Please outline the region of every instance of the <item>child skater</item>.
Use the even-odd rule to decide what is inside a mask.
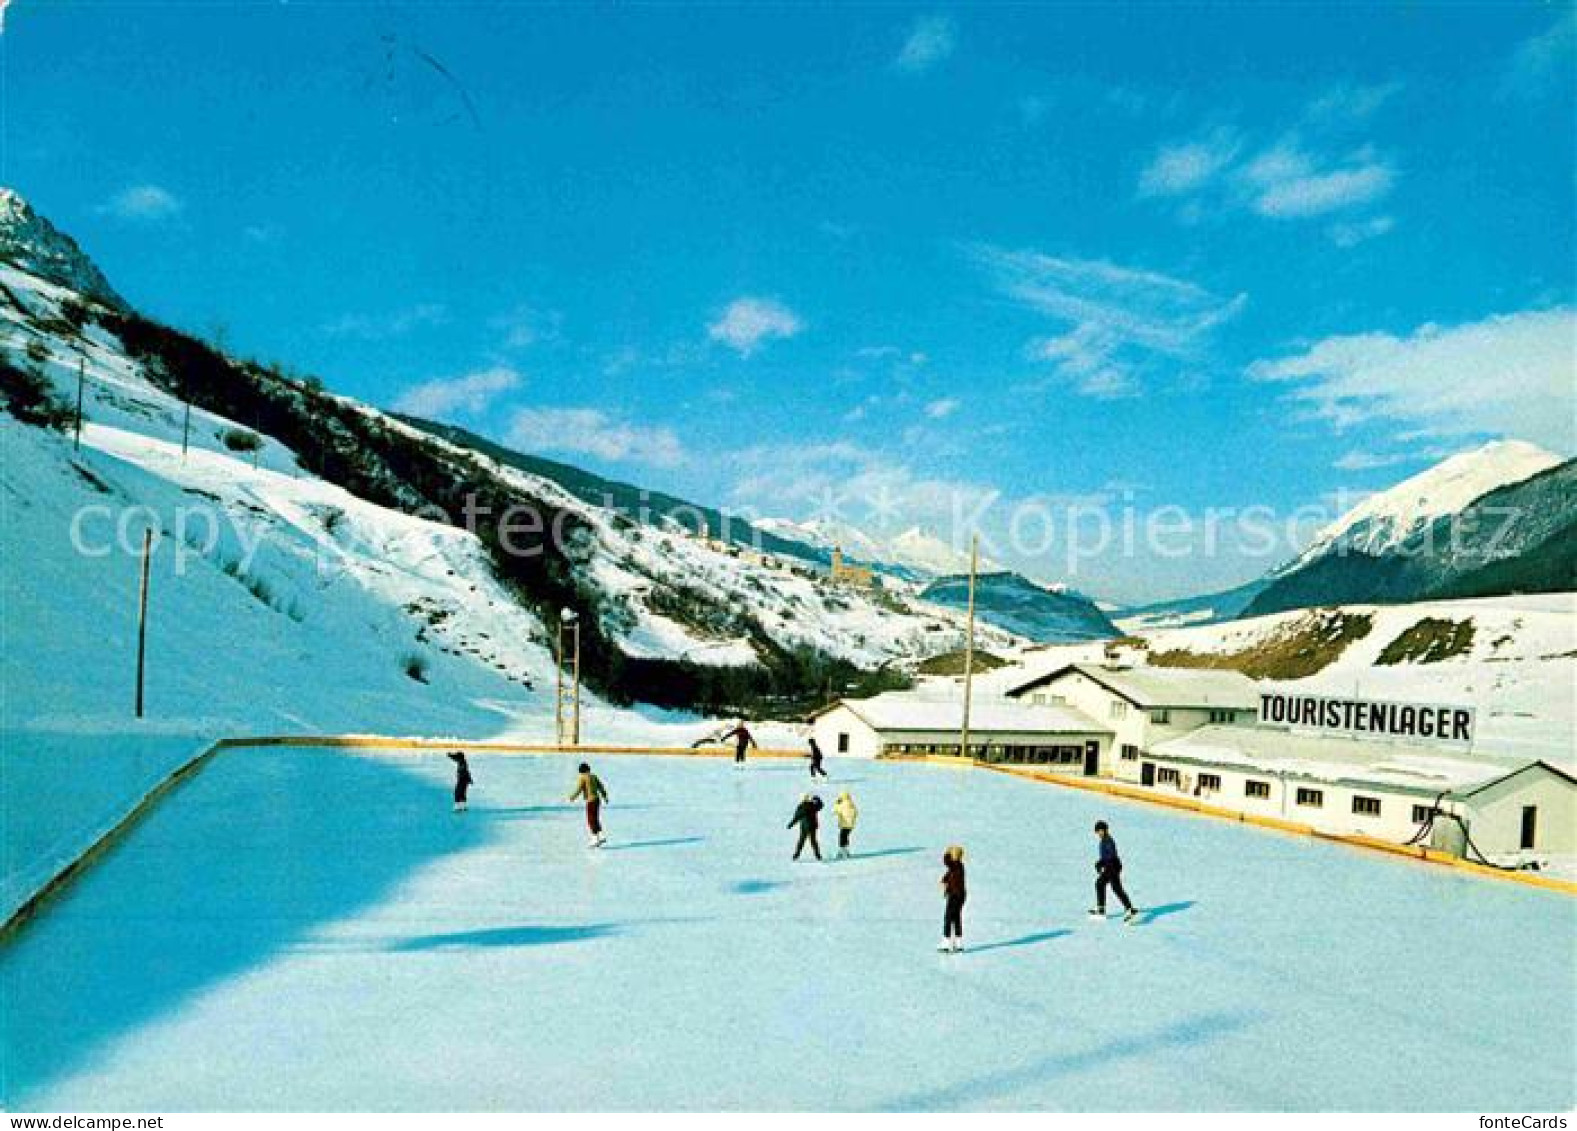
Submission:
[[[607,800],[608,794],[602,782],[591,770],[589,764],[582,762],[578,768],[579,775],[576,788],[568,800],[572,802],[578,799],[585,798],[586,820],[590,834],[589,847],[600,848],[605,844],[606,839],[600,820],[600,811],[602,803]]]
[[[945,870],[940,882],[944,897],[943,938],[937,949],[941,952],[960,953],[963,949],[963,936],[962,913],[967,896],[965,868],[963,863],[964,851],[961,846],[954,845],[944,850],[943,861]]]
[[[1121,881],[1122,863],[1115,840],[1110,834],[1108,824],[1103,819],[1094,825],[1094,831],[1099,843],[1099,852],[1095,867],[1097,875],[1095,884],[1096,905],[1090,912],[1091,917],[1106,919],[1106,891],[1109,886],[1125,909],[1124,919],[1128,922],[1135,920],[1137,913],[1126,892]]]
[[[806,793],[798,805],[787,827],[799,829],[799,836],[793,856],[794,861],[799,860],[801,853],[808,842],[817,861],[822,861],[818,838],[819,813],[824,804],[819,797]]]
[[[850,793],[844,790],[836,800],[833,808],[839,827],[839,837],[837,855],[840,859],[850,858],[850,842],[858,816],[858,811]]]
[[[456,763],[456,776],[453,794],[454,804],[452,809],[456,812],[465,812],[468,808],[468,791],[474,780],[470,771],[464,752],[452,752],[446,756]]]
[[[829,776],[823,766],[823,752],[813,736],[809,741],[809,771],[812,778],[819,776],[825,777]]]

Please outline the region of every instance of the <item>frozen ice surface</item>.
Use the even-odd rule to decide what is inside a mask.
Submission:
[[[804,763],[610,757],[592,759],[611,794],[608,848],[588,851],[579,807],[568,805],[573,759],[476,755],[471,812],[450,813],[451,765],[440,754],[366,755],[309,749],[223,752],[0,951],[0,1107],[77,1110],[306,1109],[1302,1109],[1567,1110],[1574,1104],[1577,901],[1555,893],[1479,879],[1346,848],[961,768],[834,761],[821,795],[852,789],[862,812],[852,861],[793,864],[787,819],[809,782]],[[1094,819],[1110,819],[1146,923],[1090,922]],[[940,849],[954,840],[967,846],[967,954],[938,956]]]

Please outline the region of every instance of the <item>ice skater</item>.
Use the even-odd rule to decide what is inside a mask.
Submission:
[[[582,762],[578,769],[579,775],[576,788],[569,798],[571,802],[584,798],[587,824],[590,836],[588,847],[601,848],[606,841],[600,818],[601,804],[608,799],[608,794],[602,782],[591,770],[589,764]]]
[[[1102,819],[1093,826],[1099,842],[1098,858],[1095,865],[1097,875],[1095,883],[1096,905],[1089,913],[1093,918],[1106,919],[1106,892],[1109,887],[1125,909],[1124,921],[1132,922],[1138,914],[1123,886],[1121,879],[1122,863],[1115,840],[1110,833],[1108,824]]]
[[[822,861],[818,838],[819,814],[824,804],[819,797],[806,793],[798,805],[787,827],[792,828],[799,827],[799,836],[793,856],[794,861],[799,860],[803,850],[808,843],[812,850],[817,861]]]
[[[468,792],[474,780],[464,753],[458,751],[447,754],[448,758],[456,763],[456,775],[453,794],[453,812],[463,812],[468,810]]]
[[[738,768],[746,763],[746,753],[748,748],[754,746],[759,747],[742,718],[733,728],[719,737],[720,742],[726,742],[733,738],[735,745],[734,763]]]
[[[943,938],[937,948],[939,952],[961,953],[963,949],[963,925],[962,914],[967,895],[966,877],[964,863],[964,851],[961,846],[952,845],[943,852],[944,871],[940,883],[944,897]]]
[[[843,791],[834,802],[834,812],[839,828],[837,858],[846,859],[851,856],[850,845],[852,836],[858,817],[858,809],[849,791]]]
[[[809,741],[809,772],[812,779],[818,776],[825,777],[829,776],[824,768],[824,754],[813,736]]]

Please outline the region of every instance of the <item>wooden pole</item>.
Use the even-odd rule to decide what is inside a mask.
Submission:
[[[136,674],[135,715],[139,720],[144,714],[144,693],[147,613],[150,575],[152,529],[145,529],[143,541],[138,619],[138,632]]]
[[[555,662],[556,673],[555,696],[555,745],[564,746],[565,730],[564,706],[565,702],[564,673],[564,626],[561,620],[556,627]]]
[[[965,641],[963,703],[961,734],[961,757],[970,757],[970,729],[971,717],[975,613],[976,599],[976,579],[978,568],[978,533],[972,537],[966,620],[966,637]]]
[[[184,464],[188,452],[191,416],[191,404],[187,400],[184,407],[183,429],[182,450],[181,448],[182,460]]]
[[[578,619],[572,626],[573,638],[573,664],[572,745],[579,746],[581,741],[581,707],[580,702],[581,668],[580,628]]]
[[[79,377],[76,404],[74,450],[80,450],[80,445],[83,416],[84,388],[85,380],[85,360],[79,357]]]

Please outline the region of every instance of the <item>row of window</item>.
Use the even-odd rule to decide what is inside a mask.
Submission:
[[[1351,810],[1354,815],[1377,817],[1382,816],[1382,801],[1378,798],[1354,794],[1351,799]],[[1322,808],[1324,804],[1324,791],[1320,789],[1300,787],[1295,792],[1295,805],[1308,808]],[[1269,799],[1271,785],[1267,782],[1249,779],[1245,781],[1245,796],[1257,799]],[[1421,824],[1428,820],[1432,811],[1431,806],[1415,804],[1412,808],[1412,822]],[[1215,775],[1202,775],[1200,779],[1202,788],[1220,788],[1220,779]],[[1216,784],[1207,786],[1205,778],[1210,778]]]
[[[1084,747],[1075,745],[1027,746],[970,743],[971,756],[991,761],[1021,764],[1062,765],[1082,765],[1084,760]],[[959,756],[961,748],[959,743],[947,744],[885,744],[882,749],[883,754],[917,754]]]

